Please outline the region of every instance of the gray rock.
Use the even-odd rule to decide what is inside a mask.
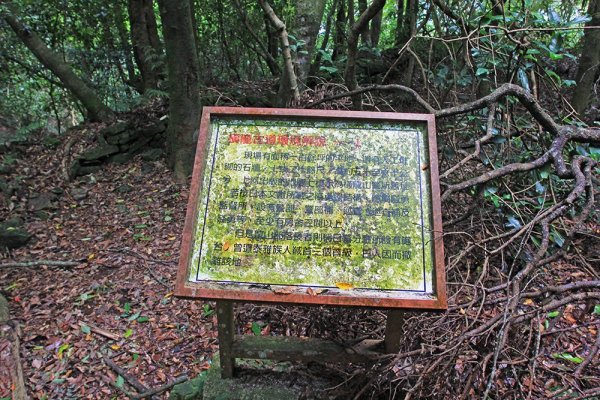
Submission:
[[[163,152],[162,150],[157,148],[155,148],[144,151],[141,155],[142,160],[147,161],[157,161],[163,156]]]
[[[129,193],[134,190],[133,189],[130,185],[126,184],[122,184],[124,185],[120,185],[116,190],[117,192],[121,194]]]
[[[78,201],[83,200],[88,197],[88,192],[89,191],[84,188],[74,188],[70,190],[71,197],[75,200]]]
[[[115,145],[121,144],[125,144],[129,142],[133,141],[142,135],[139,132],[131,130],[127,130],[117,135],[111,136],[107,138],[107,143]]]
[[[108,158],[107,162],[111,162],[119,164],[124,164],[128,162],[132,159],[133,159],[133,155],[129,153],[120,153],[112,156]]]
[[[77,172],[77,175],[80,176],[89,174],[97,172],[102,169],[100,165],[87,165],[85,166],[80,166]]]
[[[119,147],[115,145],[108,144],[104,144],[86,151],[79,158],[86,161],[91,161],[98,160],[102,158],[107,157],[118,152],[119,152]]]
[[[122,132],[123,132],[131,127],[131,126],[130,122],[126,121],[122,121],[106,127],[100,131],[100,135],[107,137],[117,135]]]
[[[0,248],[5,248],[12,249],[24,246],[31,238],[31,234],[21,227],[12,226],[11,221],[8,221],[0,223]]]
[[[153,173],[154,171],[154,166],[151,164],[147,162],[143,162],[141,166],[141,174],[144,175],[148,175]]]
[[[51,214],[50,213],[46,211],[41,210],[39,211],[35,211],[33,214],[34,217],[44,221],[49,219],[51,216]]]
[[[28,209],[33,212],[54,208],[53,202],[56,200],[56,194],[49,192],[43,192],[45,193],[34,194],[30,199],[28,203]]]

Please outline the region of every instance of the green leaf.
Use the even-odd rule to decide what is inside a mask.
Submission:
[[[142,229],[147,227],[147,224],[138,224],[134,226],[136,227],[134,228],[138,229]]]
[[[85,334],[90,334],[91,330],[89,326],[85,325],[82,325],[81,327],[81,331]]]
[[[559,232],[553,230],[551,234],[551,237],[555,244],[560,247],[563,247],[565,240]]]
[[[261,334],[261,325],[255,322],[252,322],[251,329],[254,335],[256,336],[260,336]]]
[[[320,69],[322,71],[329,72],[327,73],[333,74],[337,72],[339,70],[335,67],[327,66],[321,66]]]
[[[487,75],[489,72],[488,68],[478,67],[475,75],[479,77],[480,76]]]
[[[129,314],[131,311],[131,307],[130,303],[127,302],[125,303],[123,308],[125,313]]]
[[[125,333],[123,335],[124,338],[128,338],[132,336],[133,332],[133,330],[131,329],[127,329]]]
[[[142,316],[137,319],[137,322],[142,323],[144,323],[149,321],[149,317],[145,316]]]
[[[169,215],[165,215],[164,220],[164,222],[170,222],[172,219],[173,218]]]
[[[115,386],[119,388],[122,388],[125,382],[123,377],[119,375],[116,380],[115,382]]]
[[[65,382],[65,379],[63,378],[57,378],[59,379],[54,379],[52,382],[52,383],[57,384],[61,384]]]
[[[209,317],[213,315],[215,311],[214,308],[213,310],[209,304],[204,304],[203,307],[203,317]]]
[[[61,345],[58,350],[58,355],[59,359],[62,358],[63,352],[69,348],[71,346],[67,343]]]
[[[600,304],[597,304],[596,306],[595,304],[594,311],[593,313],[599,315],[600,315]]]
[[[132,321],[137,320],[141,313],[141,311],[139,311],[134,314],[128,317],[128,321]]]
[[[552,312],[551,312],[547,314],[548,318],[554,318],[560,315],[559,311],[554,311]]]
[[[579,357],[573,355],[569,353],[554,353],[550,356],[555,359],[560,359],[572,362],[577,364],[581,364],[583,361],[583,359]]]

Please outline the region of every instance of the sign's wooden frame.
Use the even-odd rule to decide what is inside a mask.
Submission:
[[[196,298],[250,302],[286,303],[391,308],[443,310],[447,308],[441,211],[435,121],[433,114],[410,114],[366,112],[288,109],[205,107],[202,114],[191,186],[183,235],[175,292],[176,296]],[[220,116],[260,119],[311,120],[340,120],[366,122],[412,122],[426,125],[429,154],[429,169],[431,188],[431,203],[433,238],[433,258],[434,270],[433,275],[434,295],[425,295],[421,298],[396,298],[372,296],[340,291],[331,294],[315,296],[305,293],[278,294],[270,289],[239,287],[232,285],[221,286],[211,282],[189,282],[189,273],[193,236],[198,215],[198,204],[208,151],[207,146],[212,118]]]

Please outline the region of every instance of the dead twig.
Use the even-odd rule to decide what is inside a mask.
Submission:
[[[128,383],[140,393],[146,393],[149,389],[144,385],[136,378],[115,363],[114,361],[107,357],[103,357],[105,364],[115,371],[119,375],[123,377]],[[123,389],[117,386],[113,385],[118,389],[123,391]]]
[[[21,262],[12,262],[0,264],[0,268],[17,267],[31,267],[44,265],[48,266],[67,267],[72,267],[80,265],[85,261],[64,261],[42,260],[37,261]]]
[[[187,375],[183,375],[178,377],[174,380],[166,384],[160,386],[156,388],[150,389],[138,394],[132,393],[118,386],[113,382],[111,382],[111,386],[112,386],[121,392],[128,397],[133,400],[139,400],[154,396],[167,390],[176,385],[184,382],[189,379]]]
[[[122,338],[118,335],[101,328],[91,324],[80,321],[77,325],[71,325],[72,328],[75,329],[79,330],[81,327],[85,326],[89,327],[90,331],[107,338],[111,340],[117,341]]]

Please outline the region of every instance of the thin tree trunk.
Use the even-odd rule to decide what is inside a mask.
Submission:
[[[118,31],[121,50],[123,51],[125,64],[128,75],[127,84],[131,86],[140,93],[143,93],[143,85],[140,77],[136,74],[134,64],[132,57],[133,53],[132,48],[126,26],[125,25],[126,15],[127,11],[121,9],[120,3],[117,2],[118,8],[115,10],[114,21]]]
[[[200,112],[199,107],[199,77],[198,62],[192,27],[191,10],[189,0],[158,0],[161,15],[163,34],[166,49],[169,93],[169,122],[167,130],[167,145],[168,161],[174,172],[175,177],[178,182],[185,182],[192,169],[195,146],[195,139],[199,123]]]
[[[345,8],[346,0],[337,0],[337,10],[335,24],[334,47],[332,57],[333,62],[338,59],[340,55],[344,54],[345,47],[346,41],[346,10]]]
[[[256,43],[260,50],[259,53],[263,58],[265,60],[270,71],[273,76],[279,76],[281,72],[279,66],[277,62],[263,42],[258,36],[252,27],[249,21],[246,13],[239,0],[234,0],[236,8],[248,32],[252,37]]]
[[[105,105],[92,89],[85,84],[81,78],[76,75],[68,64],[57,54],[46,45],[35,32],[26,27],[18,20],[16,16],[9,12],[5,12],[3,16],[8,23],[19,38],[30,50],[40,62],[57,76],[65,87],[82,103],[87,112],[87,118],[92,121],[101,121],[106,122],[114,120],[114,114],[110,108]]]
[[[367,28],[370,21],[383,7],[386,0],[373,0],[370,6],[362,13],[357,21],[353,23],[348,36],[348,59],[346,63],[346,67],[344,73],[344,81],[349,91],[353,91],[357,88],[356,73],[356,65],[358,53],[358,41],[360,33]],[[354,96],[353,101],[355,108],[361,108],[360,96]]]
[[[409,35],[409,40],[416,35],[417,25],[417,6],[418,8],[417,0],[408,0],[408,7],[407,14],[408,12]],[[410,58],[402,79],[405,86],[411,87],[416,62],[414,54]]]
[[[373,18],[370,25],[370,36],[371,44],[374,48],[378,47],[381,35],[381,31],[383,15],[383,10],[379,11]]]
[[[309,75],[315,76],[319,70],[322,58],[322,54],[326,51],[330,36],[334,11],[335,11],[336,5],[339,1],[335,1],[332,5],[328,13],[325,26],[325,30],[323,38],[321,45],[320,50],[316,55],[315,60],[311,65]]]
[[[360,35],[363,44],[367,47],[372,47],[372,43],[370,35],[370,29],[363,29]],[[358,0],[359,10],[359,11],[362,15],[368,8],[367,4],[367,0]]]
[[[299,92],[296,75],[294,69],[292,57],[289,42],[288,35],[285,24],[279,19],[269,4],[264,0],[259,0],[259,3],[265,13],[278,33],[279,33],[284,61],[284,66],[283,75],[280,81],[280,84],[277,101],[277,105],[282,106],[288,106],[299,98]]]
[[[298,72],[297,77],[300,82],[305,85],[308,79],[309,73],[317,35],[319,31],[325,8],[325,0],[301,0],[296,3],[295,31],[298,42],[303,41],[305,46],[297,54],[296,60]]]
[[[593,93],[593,89],[600,64],[600,28],[591,28],[585,30],[583,41],[583,46],[576,77],[576,81],[577,85],[574,92],[572,100],[572,106],[578,114],[582,115],[588,106]],[[590,0],[588,8],[588,13],[592,18],[586,23],[586,27],[596,27],[600,26],[600,0]]]
[[[128,5],[128,10],[133,48],[136,62],[141,73],[144,90],[157,88],[160,77],[160,72],[162,68],[160,64],[160,55],[162,51],[162,47],[158,35],[152,0],[129,0]]]

